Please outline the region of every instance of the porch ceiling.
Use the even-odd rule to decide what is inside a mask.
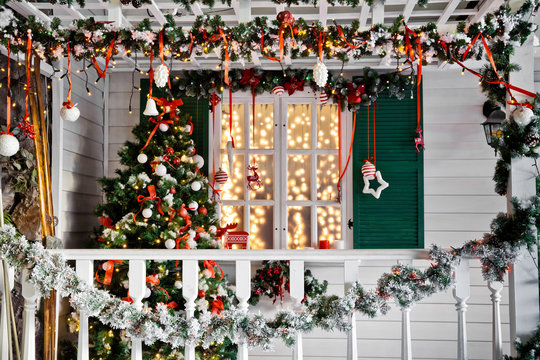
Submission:
[[[242,20],[258,16],[273,18],[282,10],[290,10],[296,18],[303,18],[307,21],[319,21],[326,23],[350,24],[353,20],[359,20],[362,27],[368,28],[374,23],[391,24],[396,17],[403,14],[410,27],[414,27],[431,22],[435,22],[442,31],[452,31],[460,21],[474,22],[479,20],[487,13],[495,9],[502,4],[504,0],[430,0],[427,6],[423,8],[417,5],[417,0],[386,0],[385,3],[370,7],[362,0],[360,6],[354,8],[347,6],[329,6],[326,0],[320,0],[317,7],[302,4],[289,7],[278,5],[269,0],[232,0],[232,6],[224,5],[218,0],[213,9],[196,2],[189,11],[171,0],[152,0],[152,4],[146,4],[137,9],[130,5],[124,6],[119,4],[118,0],[107,2],[100,0],[87,0],[85,8],[81,8],[75,3],[71,8],[65,5],[53,4],[43,1],[10,1],[7,5],[24,16],[35,15],[46,22],[55,17],[61,18],[63,26],[69,26],[73,20],[93,17],[98,21],[116,21],[123,26],[131,27],[146,18],[150,19],[153,28],[158,29],[165,23],[165,15],[170,14],[174,16],[177,25],[190,29],[196,17],[200,15],[220,15],[227,25],[236,25]],[[213,54],[207,57],[197,57],[195,62],[174,64],[173,69],[215,68],[221,61]],[[346,70],[363,68],[369,66],[376,68],[389,68],[379,57],[368,57],[360,60],[350,61],[345,66]],[[132,71],[134,62],[130,58],[118,59],[115,71]],[[268,69],[279,68],[279,64],[263,59],[256,58],[252,65],[261,66]],[[291,65],[295,67],[312,67],[316,60],[315,56],[311,59],[297,59]],[[327,66],[331,69],[340,69],[342,65],[340,61],[327,61]],[[230,67],[241,67],[241,65],[232,63]],[[146,65],[144,60],[138,63],[142,66]]]

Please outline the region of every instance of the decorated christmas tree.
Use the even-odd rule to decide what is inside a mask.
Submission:
[[[190,116],[182,111],[182,100],[173,98],[169,90],[168,95],[155,100],[161,113],[151,117],[142,116],[141,123],[132,130],[137,142],[126,142],[119,152],[123,169],[116,170],[116,177],[100,179],[107,201],[97,207],[96,212],[102,225],[96,232],[95,246],[101,248],[196,249],[221,248],[221,243],[217,236],[218,224],[212,186],[202,172],[204,158],[197,154],[195,144],[191,137],[194,125]],[[173,311],[183,311],[185,302],[182,296],[182,261],[167,261],[163,262],[146,262],[147,288],[143,305],[154,309],[158,303],[164,303]],[[199,289],[195,317],[206,312],[217,314],[230,307],[233,296],[219,265],[212,261],[200,262]],[[94,320],[90,328],[92,359],[130,359],[129,340],[122,331],[113,330]],[[127,301],[132,301],[128,292],[128,262],[108,261],[96,265],[96,278],[98,286]],[[206,359],[227,359],[236,358],[236,347],[226,342],[205,349],[197,347],[198,357]],[[173,349],[169,344],[157,343],[151,346],[145,346],[145,359],[155,359],[158,353],[161,359],[183,359],[183,348]],[[76,319],[71,319],[71,324],[76,324]],[[150,98],[150,108],[154,105]]]

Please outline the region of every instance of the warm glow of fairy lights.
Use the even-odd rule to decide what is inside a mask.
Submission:
[[[329,206],[325,207],[317,207],[318,235],[318,239],[322,239],[329,240],[331,245],[335,240],[341,240],[341,223],[340,225],[341,213],[340,208],[336,206]]]
[[[336,184],[339,178],[337,169],[338,167],[336,159],[337,157],[333,155],[319,155],[317,158],[317,200],[337,200],[337,191]]]
[[[253,139],[253,132],[250,128],[250,148],[257,149],[272,149],[274,145],[273,126],[274,121],[273,104],[255,104],[255,142]],[[252,105],[250,105],[249,116],[249,123],[251,127],[253,118],[252,115]]]
[[[310,207],[294,206],[290,206],[288,209],[288,249],[294,249],[308,247],[311,245]]]
[[[311,149],[311,119],[312,113],[311,108],[311,104],[290,104],[288,107],[288,113],[287,113],[289,125],[287,131],[287,140],[289,149]]]
[[[244,104],[233,104],[233,119],[232,134],[234,138],[235,144],[235,148],[242,149],[245,147],[244,141],[244,113],[245,109]],[[230,140],[229,131],[229,116],[230,112],[228,103],[227,105],[223,104],[222,107],[222,123],[221,138],[222,148],[226,149],[226,143]]]
[[[288,158],[288,184],[287,188],[288,192],[287,196],[288,200],[310,200],[310,190],[311,164],[310,155],[290,155]]]

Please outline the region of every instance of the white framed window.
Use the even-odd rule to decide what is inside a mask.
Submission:
[[[229,180],[222,189],[221,224],[238,223],[237,229],[250,232],[251,249],[293,249],[311,247],[317,248],[319,239],[334,241],[343,239],[345,231],[345,196],[339,203],[336,184],[338,177],[338,106],[334,104],[319,105],[314,96],[304,92],[298,95],[280,97],[269,95],[257,96],[255,108],[255,127],[252,121],[252,94],[233,94],[232,136],[235,144],[233,151],[233,172],[229,170],[227,143],[230,139],[229,130],[229,107],[228,96],[224,97],[220,109],[216,109],[216,116],[221,111],[220,135],[217,135],[220,159],[216,158],[216,163],[229,173]],[[246,177],[250,172],[246,169],[250,163],[256,163],[262,186],[258,191],[248,190]]]

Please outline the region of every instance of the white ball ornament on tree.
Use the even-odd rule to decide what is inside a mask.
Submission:
[[[142,210],[142,214],[144,218],[148,218],[147,219],[151,217],[153,213],[151,209],[150,208],[146,208]]]
[[[80,116],[80,112],[78,108],[75,106],[78,104],[72,105],[74,104],[66,104],[61,108],[60,113],[62,120],[67,121],[73,122],[77,120]]]
[[[165,176],[167,173],[167,168],[162,164],[160,164],[155,167],[155,174],[159,176]]]
[[[166,240],[165,245],[167,249],[174,249],[176,245],[176,244],[175,240],[171,239],[167,239],[169,240]]]
[[[184,130],[184,131],[188,133],[191,132],[191,126],[192,125],[189,124],[185,125]]]
[[[10,134],[4,134],[0,135],[0,155],[9,157],[10,156],[14,155],[18,152],[19,148],[19,143],[18,139],[14,136]]]
[[[197,202],[193,201],[189,203],[188,208],[193,211],[196,211],[198,209],[199,205]]]
[[[325,86],[327,82],[328,78],[328,71],[326,66],[320,59],[314,67],[313,72],[313,77],[316,84],[321,88]]]
[[[180,289],[182,289],[183,285],[182,281],[178,280],[174,283],[175,288]]]
[[[137,161],[142,164],[146,163],[148,159],[147,155],[143,153],[142,153],[137,156]]]
[[[164,87],[167,85],[169,78],[169,70],[167,66],[163,64],[161,64],[155,69],[154,74],[154,81],[157,87],[160,88]]]
[[[202,187],[202,186],[201,182],[197,181],[191,183],[191,189],[194,191],[199,191]]]
[[[519,125],[522,126],[526,126],[531,122],[534,117],[535,116],[533,111],[529,108],[525,106],[521,106],[519,107],[513,111],[512,116],[513,120]]]
[[[148,288],[146,288],[145,291],[144,298],[149,298],[151,295],[151,290]]]
[[[167,124],[163,123],[162,123],[160,124],[159,125],[159,129],[160,131],[165,132],[169,130],[169,126]]]
[[[211,225],[208,229],[208,233],[215,235],[217,232],[217,227],[215,225]]]
[[[199,155],[194,155],[192,159],[195,164],[196,164],[199,169],[203,167],[204,165],[204,159],[203,157]]]

